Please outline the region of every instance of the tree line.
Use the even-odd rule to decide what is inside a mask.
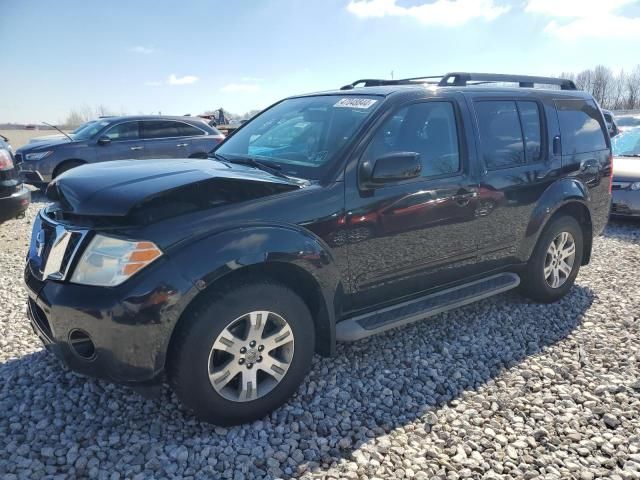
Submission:
[[[587,69],[577,73],[567,72],[562,73],[560,77],[573,80],[579,90],[587,91],[595,98],[602,108],[613,110],[628,110],[640,108],[640,65],[636,65],[632,70],[615,72],[606,66],[599,65],[592,69]]]

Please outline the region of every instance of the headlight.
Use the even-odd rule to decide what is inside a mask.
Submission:
[[[154,243],[147,241],[127,241],[101,235],[96,235],[85,250],[71,277],[71,282],[88,285],[103,286],[115,286],[122,283],[133,275],[147,266],[163,254]]]
[[[635,191],[640,190],[640,182],[635,182],[630,184],[630,190]]]
[[[24,155],[24,159],[28,161],[35,161],[40,160],[46,157],[52,153],[52,151],[43,151],[45,152],[40,152],[28,153]]]

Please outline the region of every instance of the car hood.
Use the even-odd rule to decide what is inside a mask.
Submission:
[[[39,151],[44,149],[58,145],[71,143],[72,141],[68,138],[62,135],[58,137],[52,138],[43,138],[36,140],[21,147],[17,149],[18,154],[36,149]]]
[[[615,157],[613,163],[613,177],[615,180],[634,181],[640,181],[640,157]]]
[[[68,171],[56,178],[47,189],[48,198],[59,203],[62,209],[75,215],[98,216],[125,216],[135,213],[145,218],[145,223],[176,214],[253,199],[300,188],[303,184],[250,167],[239,165],[232,165],[209,159],[163,159],[159,160],[125,160],[83,165]]]

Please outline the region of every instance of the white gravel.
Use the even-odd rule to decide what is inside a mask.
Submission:
[[[640,479],[640,224],[613,223],[595,243],[592,264],[582,270],[573,291],[560,303],[546,306],[530,303],[512,292],[357,344],[340,345],[335,359],[316,358],[311,373],[293,400],[264,420],[228,429],[203,424],[184,414],[167,388],[159,401],[145,400],[127,389],[70,373],[44,349],[27,324],[22,272],[32,217],[41,204],[31,206],[27,219],[10,221],[0,228],[0,478],[182,478],[394,478],[608,478]]]

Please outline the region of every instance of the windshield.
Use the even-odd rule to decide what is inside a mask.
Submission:
[[[94,136],[95,134],[110,123],[109,121],[95,121],[87,123],[79,128],[78,130],[73,133],[73,138],[77,140],[87,140]]]
[[[248,157],[255,159],[280,169],[285,175],[309,179],[319,179],[341,148],[349,142],[367,117],[376,109],[380,102],[380,97],[359,95],[331,96],[326,95],[287,99],[256,117],[219,147],[214,152],[230,159]]]
[[[612,148],[614,156],[629,156],[640,155],[640,127],[636,127],[625,131],[612,139]]]
[[[97,121],[95,120],[91,120],[81,125],[70,133],[75,134],[76,134],[91,124],[95,123]]]

